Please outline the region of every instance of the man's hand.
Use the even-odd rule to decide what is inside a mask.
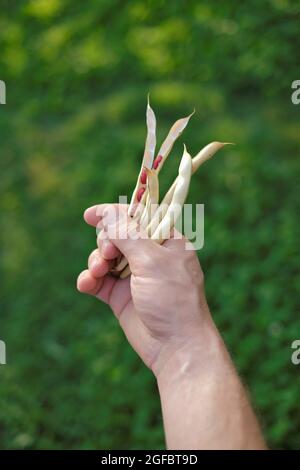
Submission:
[[[98,248],[89,255],[88,270],[83,271],[78,278],[78,290],[91,294],[110,305],[132,346],[156,376],[161,399],[167,444],[169,449],[266,449],[265,444],[258,424],[244,389],[236,373],[228,353],[211,317],[205,298],[202,272],[195,251],[186,249],[187,240],[171,238],[161,246],[146,237],[132,239],[135,229],[132,219],[127,218],[127,207],[118,205],[119,213],[117,218],[114,205],[99,205],[87,209],[84,216],[87,223],[99,227]],[[121,253],[128,259],[132,275],[124,280],[113,278],[108,272]]]
[[[85,222],[102,230],[97,239],[98,248],[91,253],[88,260],[88,269],[80,274],[77,285],[80,291],[91,294],[110,305],[130,343],[145,363],[156,374],[172,354],[184,345],[189,344],[205,330],[204,323],[210,323],[210,318],[203,287],[203,274],[198,259],[190,243],[183,237],[169,239],[161,246],[145,236],[145,238],[132,239],[133,231],[132,220],[127,217],[127,206],[103,204],[86,209],[84,216]],[[115,278],[108,273],[120,253],[127,257],[133,275],[123,280]],[[109,233],[115,231],[116,235],[115,239],[109,238]]]

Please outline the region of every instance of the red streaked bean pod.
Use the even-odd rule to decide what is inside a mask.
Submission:
[[[145,172],[145,168],[151,169],[152,167],[154,156],[156,144],[156,118],[154,112],[150,106],[149,97],[148,95],[148,100],[146,114],[147,130],[147,134],[144,153],[141,168],[136,185],[131,200],[128,211],[129,216],[133,216],[135,212],[135,206],[137,202],[141,202],[136,198],[141,194],[140,189],[142,188],[146,188],[146,184],[147,178]]]

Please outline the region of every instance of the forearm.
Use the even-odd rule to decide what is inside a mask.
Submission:
[[[203,327],[203,331],[178,348],[176,352],[168,355],[165,351],[165,365],[160,364],[156,373],[161,400],[167,445],[168,449],[262,449],[266,448],[260,429],[244,388],[235,371],[225,347],[217,331],[212,322],[208,320]]]

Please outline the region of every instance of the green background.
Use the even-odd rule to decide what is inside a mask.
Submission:
[[[96,300],[76,292],[75,280],[95,245],[95,231],[82,222],[83,209],[98,202],[111,201],[132,191],[142,155],[145,136],[145,109],[148,90],[157,116],[160,141],[175,119],[197,110],[160,176],[165,189],[175,176],[184,141],[193,156],[211,140],[234,141],[236,146],[223,149],[194,176],[188,202],[205,204],[205,247],[199,254],[206,277],[206,289],[211,310],[242,377],[250,390],[271,448],[300,448],[299,368],[291,363],[291,342],[300,337],[299,296],[299,183],[300,107],[291,104],[291,82],[299,77],[299,1],[279,0],[238,2],[158,1],[1,0],[0,5],[0,78],[7,84],[7,105],[0,106],[1,256],[1,292],[0,337],[7,345],[7,365],[0,367],[0,448],[98,449],[164,448],[159,399],[154,379],[129,346],[108,308]]]

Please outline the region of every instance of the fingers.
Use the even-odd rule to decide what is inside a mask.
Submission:
[[[80,292],[94,295],[95,294],[100,290],[103,283],[103,278],[94,278],[89,270],[85,270],[78,276],[77,283],[77,288]]]
[[[155,241],[151,240],[141,228],[134,218],[129,217],[127,213],[128,209],[128,205],[108,204],[101,204],[90,208],[85,211],[84,217],[87,223],[96,227],[100,230],[97,239],[99,251],[95,250],[90,256],[88,266],[93,277],[98,278],[105,276],[115,264],[114,260],[122,254],[123,254],[128,261],[132,272],[137,274],[140,269],[144,272],[146,266],[153,265],[153,261],[162,249]]]
[[[83,216],[86,223],[94,227],[96,227],[101,220],[103,215],[103,212],[108,205],[109,207],[109,204],[99,204],[90,207],[86,209]],[[120,204],[118,205],[113,205],[120,207],[122,210],[127,208],[128,206],[124,204]]]
[[[83,271],[78,277],[77,283],[77,287],[79,291],[85,293],[94,294],[98,292],[102,285],[104,276],[107,274],[111,267],[111,261],[103,258],[100,253],[98,249],[95,249],[90,255],[88,259],[88,269]]]
[[[97,213],[99,205],[94,205],[94,206],[87,208],[84,213],[84,216],[83,216],[86,223],[92,226],[96,227],[99,222],[101,219],[101,215]]]
[[[116,206],[112,205],[107,205],[102,214],[102,222],[104,233],[99,237],[103,239],[103,235],[125,256],[130,263],[134,262],[143,254],[147,255],[150,257],[154,250],[160,249],[154,241],[150,239],[137,223],[135,220],[128,216],[126,210],[118,210],[119,205],[116,211]]]
[[[78,279],[78,287],[80,291],[89,292],[93,293],[95,291],[96,287],[100,288],[99,282],[95,282],[103,277],[109,272],[111,268],[114,263],[114,259],[120,255],[120,252],[109,240],[98,237],[98,243],[99,249],[93,250],[89,256],[88,261],[88,270],[83,271]]]
[[[98,241],[98,243],[99,249],[102,257],[107,260],[112,260],[116,258],[121,254],[117,247],[110,241],[106,239],[101,241]]]
[[[103,258],[102,257],[97,248],[90,255],[88,259],[88,269],[83,271],[78,277],[77,282],[77,287],[79,291],[83,293],[87,293],[93,295],[98,295],[100,290],[108,283],[105,281],[108,276],[106,276],[110,269],[111,262]]]
[[[147,237],[146,233],[142,233],[136,222],[126,214],[129,206],[120,204],[102,204],[89,207],[84,214],[84,218],[87,223],[98,228],[99,232],[98,238],[98,244],[102,257],[107,260],[113,259],[120,255],[120,252],[129,257],[137,251],[150,249],[156,244]],[[101,240],[100,245],[99,240]]]
[[[88,267],[90,272],[93,277],[98,278],[103,277],[109,271],[110,267],[110,261],[103,258],[100,254],[98,249],[95,249],[90,255],[88,259]]]
[[[119,318],[123,310],[131,299],[131,293],[129,285],[130,281],[129,278],[124,280],[118,280],[110,275],[106,275],[101,278],[94,278],[89,270],[85,270],[78,276],[77,285],[78,290],[82,293],[89,294],[110,305],[115,315]]]

